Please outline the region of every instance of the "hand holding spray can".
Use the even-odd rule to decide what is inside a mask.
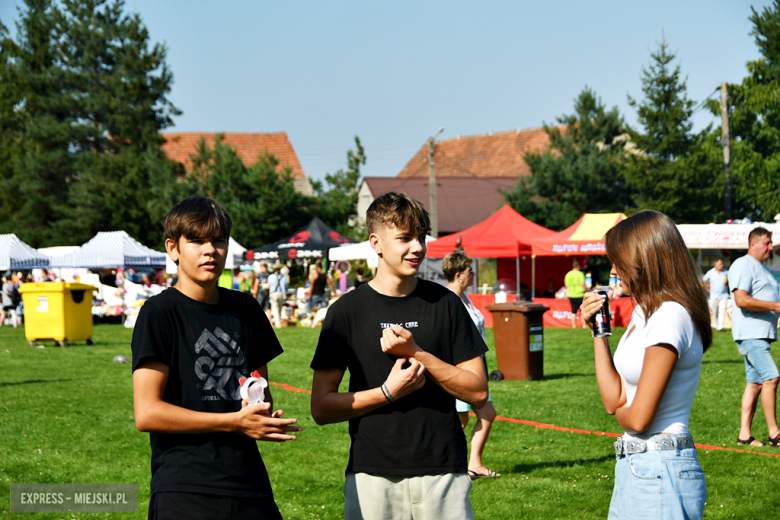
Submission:
[[[609,305],[608,291],[600,289],[593,292],[604,296],[603,305],[596,313],[593,318],[594,322],[593,333],[595,338],[602,338],[612,336],[611,321],[611,315]]]

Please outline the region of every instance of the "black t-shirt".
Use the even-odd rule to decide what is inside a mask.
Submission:
[[[170,367],[164,398],[166,403],[201,412],[226,413],[239,411],[241,407],[239,377],[245,377],[283,352],[269,322],[256,300],[249,295],[220,288],[218,304],[209,304],[190,299],[174,287],[148,300],[140,311],[134,330],[132,343],[133,371],[145,358],[154,358]],[[152,452],[152,471],[151,492],[199,492],[240,497],[272,496],[271,486],[255,440],[240,433],[215,432],[199,434],[152,433],[150,437]]]
[[[324,322],[311,368],[315,370],[333,368],[348,369],[350,373],[349,392],[356,392],[379,387],[387,378],[397,357],[382,353],[380,342],[383,329],[396,323],[412,332],[415,341],[423,350],[452,365],[480,356],[488,349],[460,299],[448,289],[420,278],[413,293],[405,297],[391,297],[379,294],[368,283],[342,296],[329,309]],[[347,473],[360,472],[385,475],[412,475],[462,473],[467,471],[466,441],[455,407],[455,399],[428,378],[423,388],[367,414],[349,421],[351,444]]]

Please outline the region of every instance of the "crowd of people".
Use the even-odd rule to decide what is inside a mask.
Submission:
[[[484,318],[466,293],[472,282],[471,260],[462,251],[448,255],[442,263],[448,287],[417,278],[430,222],[422,204],[402,194],[389,193],[374,200],[366,215],[370,241],[380,260],[375,277],[367,282],[361,272],[350,291],[339,291],[317,262],[310,268],[306,298],[313,307],[328,305],[325,288],[341,296],[329,306],[312,361],[311,413],[317,424],[349,422],[350,447],[344,486],[345,519],[473,519],[469,495],[472,479],[501,477],[481,460],[496,411],[488,391]],[[268,379],[268,362],[283,352],[273,329],[288,284],[281,264],[260,267],[244,293],[217,288],[218,264],[224,261],[231,222],[223,208],[210,199],[195,198],[180,202],[166,217],[166,249],[179,262],[180,278],[175,288],[149,300],[142,310],[132,339],[136,426],[151,433],[152,471],[150,518],[163,518],[169,513],[207,519],[229,510],[229,517],[281,518],[255,440],[294,441],[300,426],[274,409],[270,391],[262,404],[241,403],[236,384],[224,367],[246,377],[253,370]],[[711,344],[710,307],[719,309],[723,283],[735,294],[734,338],[744,359],[747,378],[739,443],[759,445],[749,431],[760,394],[773,447],[780,443],[774,410],[778,371],[768,352],[777,335],[778,286],[763,263],[772,251],[771,234],[759,227],[750,234],[748,256],[735,262],[727,274],[720,263],[705,278],[711,296],[673,221],[661,213],[644,210],[614,226],[606,235],[606,250],[614,278],[622,279],[621,290],[636,302],[633,316],[613,355],[608,336],[593,335],[596,382],[606,410],[626,432],[615,443],[615,479],[609,518],[702,518],[707,485],[688,426],[705,351]],[[584,290],[582,277],[574,273],[566,283],[583,289],[578,308],[584,325],[591,328],[606,299],[614,297]],[[469,452],[463,432],[469,421],[469,409],[477,416]],[[204,221],[218,236],[200,236]],[[347,392],[340,387],[347,370],[351,374]],[[258,319],[269,305],[272,319]]]
[[[502,477],[482,462],[496,412],[488,387],[484,317],[468,296],[475,275],[470,258],[461,250],[447,255],[442,262],[447,287],[417,277],[431,223],[421,203],[402,194],[388,193],[374,200],[366,215],[371,247],[379,256],[379,267],[371,281],[357,268],[353,282],[338,268],[336,281],[319,260],[308,266],[299,310],[322,328],[312,362],[311,415],[318,425],[348,421],[350,446],[344,486],[345,518],[472,519],[469,494],[473,479]],[[737,445],[780,447],[780,431],[776,417],[776,395],[780,374],[770,351],[777,338],[780,288],[765,263],[773,253],[772,233],[758,226],[748,236],[748,252],[727,269],[721,257],[703,277],[672,220],[657,211],[642,211],[617,224],[605,236],[606,255],[612,267],[610,277],[621,282],[605,296],[591,291],[578,260],[563,280],[572,306],[572,327],[579,312],[583,328],[592,328],[606,300],[628,295],[636,305],[630,323],[613,351],[609,336],[593,335],[595,382],[606,410],[625,431],[615,443],[615,481],[608,518],[702,518],[707,486],[688,425],[704,356],[716,332],[724,329],[728,299],[732,297],[732,335],[744,363],[746,378]],[[232,223],[226,211],[213,200],[197,197],[177,203],[165,219],[166,249],[180,271],[173,288],[149,299],[139,312],[132,343],[136,427],[150,433],[153,460],[149,518],[210,518],[229,510],[228,518],[281,518],[255,440],[294,441],[301,427],[274,408],[269,387],[263,404],[242,404],[237,379],[255,371],[267,380],[269,362],[284,352],[273,328],[284,327],[291,292],[288,265],[257,263],[241,276],[238,292],[219,288]],[[3,275],[1,324],[20,325],[22,272]],[[111,273],[118,285],[131,276],[145,285],[168,280],[153,273],[131,273],[120,269]],[[760,399],[769,439],[762,443],[752,435],[752,422]],[[464,434],[471,411],[477,418],[468,443]],[[340,386],[347,370],[351,377],[346,393]],[[551,278],[545,295],[559,292]]]

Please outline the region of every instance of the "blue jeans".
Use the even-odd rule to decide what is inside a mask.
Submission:
[[[745,357],[745,363],[746,379],[748,383],[761,384],[766,381],[780,377],[780,373],[771,354],[771,343],[764,339],[751,339],[749,340],[737,340],[736,342],[739,353]]]
[[[311,300],[311,308],[324,308],[328,306],[327,294],[321,295],[312,295]]]
[[[627,455],[618,459],[615,468],[615,481],[608,519],[657,520],[701,519],[706,498],[706,483],[703,471],[697,458],[695,447],[689,449],[652,451]]]

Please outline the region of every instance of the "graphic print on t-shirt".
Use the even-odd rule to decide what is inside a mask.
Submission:
[[[198,378],[205,383],[201,386],[202,400],[240,400],[240,387],[238,380],[241,375],[234,367],[241,367],[244,361],[244,355],[239,345],[226,333],[217,326],[213,333],[205,328],[195,344],[195,353],[205,353],[195,360],[195,372]],[[212,390],[216,393],[210,395],[205,392]]]
[[[394,323],[384,323],[386,322],[380,323],[381,330],[382,329],[393,327],[391,326],[396,325],[406,329],[416,328],[419,327],[419,323],[416,321],[408,321],[410,322]]]

